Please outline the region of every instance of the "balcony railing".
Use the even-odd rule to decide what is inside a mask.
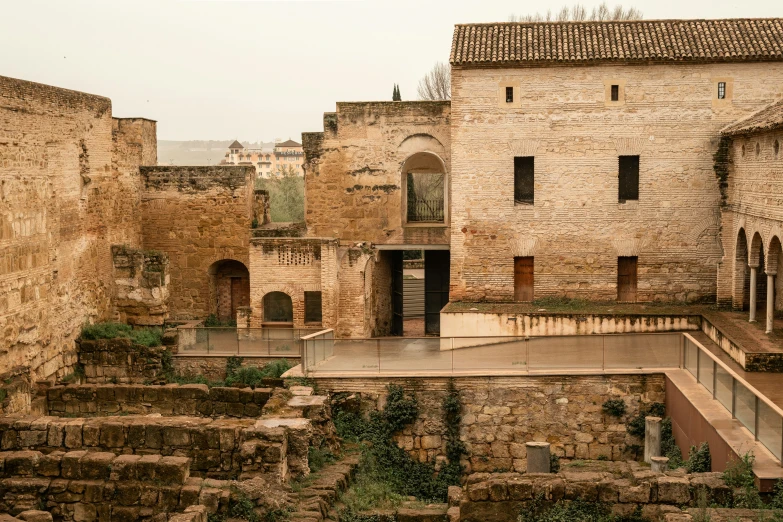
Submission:
[[[424,198],[409,197],[407,204],[407,222],[435,222],[440,223],[444,222],[444,202],[443,198],[424,199]]]

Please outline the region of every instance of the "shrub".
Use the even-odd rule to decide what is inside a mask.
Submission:
[[[560,458],[557,454],[550,453],[550,472],[553,473],[557,473],[559,472],[561,467],[560,462]]]
[[[698,448],[695,446],[691,446],[689,452],[689,458],[686,464],[687,473],[699,473],[711,471],[711,457],[708,443],[703,441]]]
[[[162,331],[158,328],[142,328],[134,329],[129,325],[121,323],[109,322],[104,322],[91,325],[85,325],[82,330],[81,338],[89,340],[125,338],[131,339],[134,343],[149,347],[156,347],[162,345]]]
[[[620,399],[610,399],[603,403],[602,408],[604,412],[608,415],[616,417],[622,417],[626,412],[626,405],[624,401]]]
[[[225,382],[226,386],[231,386],[235,384],[241,384],[253,387],[262,386],[262,379],[275,378],[280,378],[282,374],[292,367],[286,359],[280,359],[272,362],[261,368],[253,366],[242,367],[236,365],[241,363],[242,359],[237,357],[227,362],[227,376]]]
[[[663,417],[665,413],[665,406],[661,403],[652,403],[646,408],[641,408],[638,414],[627,423],[627,432],[633,436],[640,438],[644,438],[645,432],[645,417],[650,416]]]
[[[310,470],[313,474],[317,472],[327,465],[336,461],[337,459],[335,455],[327,448],[317,448],[311,445],[308,450],[308,462]]]
[[[739,459],[731,460],[723,474],[723,479],[727,485],[736,489],[733,500],[733,507],[737,508],[756,509],[760,508],[762,504],[761,498],[755,485],[755,477],[753,471],[753,465],[755,458],[752,453],[746,453]]]

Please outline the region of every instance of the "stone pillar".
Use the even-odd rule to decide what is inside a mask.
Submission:
[[[667,457],[655,456],[657,457],[651,457],[651,470],[656,473],[662,473],[666,471],[668,467],[669,458]]]
[[[757,276],[758,266],[750,266],[750,285],[749,322],[756,322],[757,292],[756,286],[757,284]]]
[[[550,444],[545,442],[526,442],[527,458],[527,473],[550,473]]]
[[[645,417],[645,424],[644,457],[644,461],[651,464],[652,462],[652,457],[657,457],[661,455],[661,423],[662,419],[659,417]]]
[[[772,333],[774,324],[774,318],[775,296],[774,292],[775,274],[768,272],[767,275],[766,317],[766,333]]]

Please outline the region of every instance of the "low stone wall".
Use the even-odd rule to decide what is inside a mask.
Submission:
[[[612,505],[612,511],[619,515],[629,515],[641,506],[643,517],[648,520],[658,520],[668,513],[681,513],[681,506],[696,505],[700,495],[706,495],[708,505],[714,503],[725,504],[731,501],[733,490],[725,484],[720,473],[678,474],[658,474],[646,469],[637,468],[619,477],[610,473],[566,471],[558,474],[475,474],[468,477],[460,505],[460,522],[515,522],[520,511],[527,503],[538,497],[547,502],[583,500],[589,502],[601,501]]]
[[[32,401],[33,389],[29,373],[29,368],[22,367],[18,367],[0,375],[0,414],[26,413],[30,411]]]
[[[745,350],[731,338],[711,323],[708,319],[704,318],[702,322],[701,329],[705,334],[746,371],[753,372],[783,372],[783,353],[755,352],[749,352]]]
[[[180,354],[172,356],[172,361],[174,369],[179,375],[201,375],[211,381],[215,381],[225,379],[227,361],[229,356],[223,355],[185,355]],[[300,364],[301,360],[299,356],[288,357],[274,356],[270,357],[252,356],[241,355],[242,359],[242,366],[253,366],[262,368],[268,364],[281,359],[285,359],[293,366]]]
[[[76,340],[79,363],[83,366],[86,383],[108,383],[112,382],[129,383],[150,381],[158,377],[162,366],[161,357],[166,347],[148,347],[132,343],[130,339],[124,338],[92,340],[80,339]]]
[[[32,450],[47,454],[57,451],[82,450],[110,452],[116,454],[177,456],[191,458],[191,473],[195,476],[222,478],[251,477],[259,473],[271,473],[282,481],[288,478],[289,462],[297,463],[294,467],[303,473],[307,470],[307,451],[312,430],[308,420],[298,419],[298,423],[287,426],[269,427],[252,419],[211,419],[192,417],[126,416],[107,418],[6,417],[0,419],[0,449],[7,451]]]
[[[467,457],[463,463],[468,472],[499,471],[525,471],[527,466],[526,441],[546,441],[551,443],[553,453],[565,459],[596,459],[602,456],[610,460],[625,460],[636,456],[628,447],[642,442],[626,432],[626,422],[647,405],[654,402],[664,402],[664,375],[607,375],[599,376],[457,377],[452,380],[461,397],[462,411],[460,437],[466,443]],[[356,393],[363,410],[383,409],[388,384],[397,384],[416,395],[420,411],[418,420],[396,436],[398,444],[422,462],[446,456],[446,444],[443,404],[449,378],[316,378],[320,391]],[[602,411],[602,404],[609,399],[622,399],[626,405],[626,414],[620,418],[609,416]]]
[[[238,388],[210,387],[201,384],[153,386],[135,385],[88,385],[55,386],[47,390],[48,415],[56,416],[77,415],[86,417],[128,414],[150,414],[199,416],[260,417],[262,409],[271,395],[272,390],[268,388],[253,389],[247,388]]]

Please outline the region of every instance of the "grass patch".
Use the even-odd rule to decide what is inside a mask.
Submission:
[[[139,328],[135,329],[129,325],[121,323],[111,322],[105,322],[86,325],[82,328],[81,338],[89,340],[128,338],[134,343],[148,347],[154,347],[161,346],[162,342],[162,330],[158,328]]]

